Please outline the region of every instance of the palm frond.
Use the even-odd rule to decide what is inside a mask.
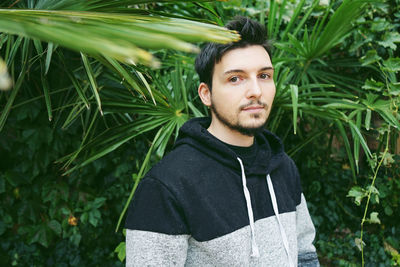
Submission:
[[[167,48],[190,52],[195,52],[199,48],[187,42],[213,41],[221,43],[238,40],[238,34],[218,26],[176,18],[156,17],[96,12],[58,11],[34,10],[0,9],[0,32],[13,34],[61,45],[76,51],[80,51],[90,55],[101,55],[111,57],[123,62],[131,64],[136,62],[154,66],[158,65],[157,60],[148,52],[143,49],[156,49]]]

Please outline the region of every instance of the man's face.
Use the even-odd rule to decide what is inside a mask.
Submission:
[[[275,94],[276,90],[273,78],[273,70],[271,60],[265,49],[259,45],[253,45],[247,47],[234,49],[229,51],[224,55],[219,63],[215,64],[212,82],[212,90],[210,98],[210,105],[213,123],[217,123],[222,124],[232,130],[234,130],[246,135],[254,135],[254,133],[263,128],[269,115]]]

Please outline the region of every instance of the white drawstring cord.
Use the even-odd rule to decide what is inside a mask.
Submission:
[[[290,267],[294,267],[294,265],[290,256],[289,246],[287,237],[284,229],[280,220],[279,214],[276,197],[275,194],[273,187],[273,185],[269,173],[267,176],[267,181],[270,197],[271,195],[271,199],[274,212],[277,219],[281,235],[286,253],[288,257],[289,265]]]
[[[251,254],[252,257],[257,257],[258,259],[259,255],[260,257],[258,247],[256,243],[255,236],[255,232],[254,221],[253,212],[251,204],[250,194],[246,185],[246,178],[244,170],[244,167],[241,159],[237,157],[238,162],[239,161],[241,168],[243,189],[247,207],[249,222],[250,222],[251,236],[252,253]]]
[[[241,167],[242,179],[243,190],[246,202],[251,232],[252,257],[258,257],[260,256],[258,247],[256,243],[255,234],[254,217],[251,203],[250,194],[247,187],[246,176],[245,177],[244,167],[241,159],[237,157]],[[290,255],[289,246],[288,240],[284,229],[280,219],[279,214],[277,202],[272,182],[269,173],[266,178],[274,212],[278,223],[285,250],[288,257],[289,266],[294,267],[294,265]]]

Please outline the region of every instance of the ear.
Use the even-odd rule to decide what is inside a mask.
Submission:
[[[211,106],[211,91],[208,86],[208,85],[202,82],[199,86],[198,89],[198,94],[203,104],[208,107]]]

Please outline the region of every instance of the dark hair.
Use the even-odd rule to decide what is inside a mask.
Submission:
[[[237,42],[234,42],[226,44],[208,43],[202,48],[195,61],[195,68],[200,78],[200,82],[206,83],[211,90],[213,73],[215,64],[219,63],[223,55],[230,50],[245,47],[252,45],[260,45],[271,55],[270,51],[271,47],[266,33],[265,27],[258,22],[242,16],[237,16],[225,25],[226,29],[235,30],[241,35],[241,39]]]

